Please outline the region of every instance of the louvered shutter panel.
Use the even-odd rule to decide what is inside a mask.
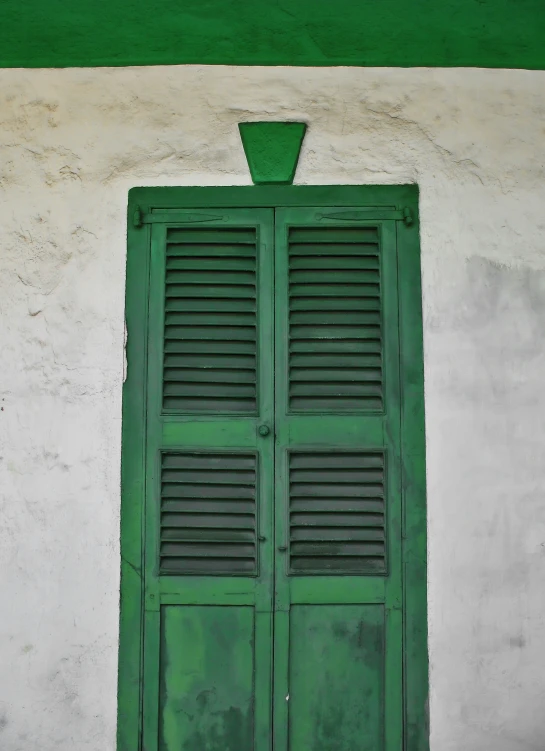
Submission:
[[[290,227],[288,231],[289,295],[289,407],[292,412],[338,412],[381,411],[383,403],[382,380],[381,296],[378,230],[373,227],[347,228],[312,228]]]
[[[176,211],[171,221],[154,223],[151,229],[150,309],[147,431],[146,584],[144,748],[166,751],[199,751],[204,747],[230,748],[234,741],[237,751],[268,751],[262,739],[256,746],[254,737],[270,738],[270,714],[271,664],[256,656],[271,652],[271,629],[265,613],[272,600],[272,514],[273,440],[262,440],[258,427],[273,424],[273,211],[230,209],[210,212]],[[230,707],[228,719],[218,719],[217,706]]]
[[[160,552],[161,572],[169,573],[205,575],[254,574],[257,566],[256,543],[256,454],[241,454],[169,452],[162,455],[161,483],[161,545]]]
[[[382,452],[348,451],[328,451],[320,452],[291,451],[289,455],[289,505],[290,571],[294,574],[302,573],[345,574],[383,573],[386,568],[384,478],[384,456]]]
[[[358,209],[284,209],[276,211],[276,532],[280,555],[276,564],[277,624],[286,637],[275,642],[275,660],[289,668],[277,680],[277,696],[289,695],[288,709],[277,708],[279,725],[285,712],[286,735],[279,748],[314,748],[317,717],[336,717],[335,749],[377,748],[400,748],[401,658],[401,534],[400,530],[399,383],[396,228],[394,220],[358,220]]]
[[[256,412],[257,300],[257,228],[198,228],[168,228],[166,240],[165,309],[164,342],[163,405],[167,411],[211,414],[232,413],[252,414]]]

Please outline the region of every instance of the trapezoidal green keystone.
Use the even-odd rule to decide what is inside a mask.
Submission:
[[[248,122],[239,124],[240,135],[252,178],[253,184],[291,184],[294,179],[302,143],[307,127],[305,123],[295,122]]]

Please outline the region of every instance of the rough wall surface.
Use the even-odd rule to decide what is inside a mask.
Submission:
[[[0,631],[0,747],[5,751],[114,751],[118,611],[120,435],[124,324],[125,213],[128,189],[137,185],[236,185],[250,182],[236,123],[248,119],[301,119],[310,123],[295,182],[310,184],[419,183],[421,192],[429,528],[429,624],[431,751],[540,751],[544,748],[545,554],[545,388],[545,73],[521,71],[166,67],[131,69],[1,71],[0,82],[0,367],[2,387],[0,421],[0,588],[3,603]]]

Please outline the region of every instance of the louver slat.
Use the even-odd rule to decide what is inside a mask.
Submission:
[[[289,407],[291,412],[347,412],[362,411],[379,412],[383,410],[383,389],[380,264],[378,231],[373,228],[291,228],[288,235],[289,258]]]
[[[251,454],[181,453],[164,453],[162,458],[161,487],[160,565],[162,574],[193,575],[253,575],[256,571],[256,456]]]
[[[291,452],[289,463],[290,547],[290,569],[292,574],[369,574],[386,573],[385,483],[385,465],[383,452]]]
[[[256,318],[257,238],[255,229],[193,229],[168,229],[166,256],[163,385],[163,407],[170,412],[201,414],[251,414],[256,412],[257,388],[256,356],[257,348]]]

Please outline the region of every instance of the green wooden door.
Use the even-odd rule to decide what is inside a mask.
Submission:
[[[276,212],[275,427],[275,522],[274,709],[275,751],[398,751],[402,746],[402,656],[399,443],[399,374],[395,221],[365,222],[354,220],[357,210],[283,209]]]
[[[175,222],[152,225],[151,240],[147,471],[145,542],[145,586],[143,748],[147,751],[268,751],[271,729],[273,540],[272,535],[274,442],[265,434],[273,420],[273,210],[231,210],[206,213],[182,212]]]
[[[341,751],[398,751],[402,746],[402,627],[401,502],[399,447],[400,405],[395,220],[361,221],[356,210],[316,208],[177,211],[175,219],[152,223],[148,350],[143,672],[143,750],[148,751]]]

